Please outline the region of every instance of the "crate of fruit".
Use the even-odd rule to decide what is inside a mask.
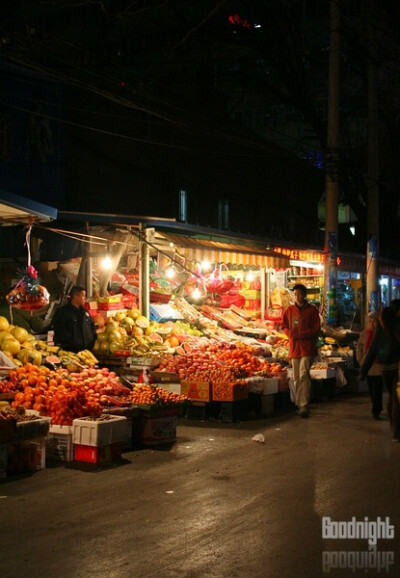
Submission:
[[[72,438],[73,444],[88,446],[104,446],[118,442],[122,442],[128,437],[128,422],[126,417],[106,414],[96,417],[84,417],[73,420],[72,428]]]
[[[30,414],[26,414],[17,419],[16,435],[15,439],[18,441],[30,440],[31,439],[46,437],[49,431],[50,423],[50,418],[48,417],[38,416]]]
[[[213,401],[235,401],[244,400],[248,398],[249,390],[248,384],[245,382],[236,381],[238,382],[226,383],[220,383],[212,382],[212,397]]]

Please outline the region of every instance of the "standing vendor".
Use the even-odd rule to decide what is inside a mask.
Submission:
[[[78,352],[87,349],[92,350],[97,337],[95,325],[89,313],[84,306],[86,299],[86,292],[84,288],[79,286],[75,286],[71,288],[69,302],[58,310],[54,316],[53,320],[54,338],[55,344],[60,346],[67,351]]]
[[[299,415],[303,418],[309,417],[309,406],[311,394],[311,382],[310,369],[314,359],[317,354],[317,345],[318,335],[320,331],[320,320],[319,313],[316,307],[308,302],[306,298],[307,288],[301,284],[296,284],[293,288],[295,303],[287,307],[283,315],[282,330],[289,338],[289,357],[292,363],[295,383],[296,387],[296,403]]]

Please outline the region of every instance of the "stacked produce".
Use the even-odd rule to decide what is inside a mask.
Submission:
[[[12,360],[15,365],[21,365],[24,363],[19,358],[23,355],[31,355],[31,362],[37,363],[41,363],[42,359],[41,355],[36,352],[29,354],[34,348],[34,344],[35,338],[26,329],[10,324],[4,316],[0,316],[0,350],[8,357]]]
[[[28,363],[38,366],[46,363],[55,364],[61,364],[73,370],[83,365],[88,366],[95,366],[98,362],[97,358],[88,350],[84,350],[77,353],[73,353],[65,350],[57,346],[51,345],[42,340],[38,340],[24,328],[10,324],[5,317],[0,316],[0,350],[9,357],[15,366],[20,367]]]
[[[163,406],[171,404],[181,403],[187,401],[187,397],[176,393],[170,392],[163,388],[145,384],[137,384],[133,389],[130,395],[130,399],[133,404],[142,405],[147,405],[147,404],[159,406]]]
[[[156,371],[177,373],[181,380],[204,381],[210,380],[214,382],[232,381],[239,378],[251,376],[257,373],[267,375],[279,373],[284,370],[280,363],[274,362],[269,362],[265,359],[261,359],[254,354],[254,348],[241,343],[231,344],[224,342],[215,342],[210,340],[209,343],[200,342],[196,348],[192,347],[185,355],[165,355]]]
[[[132,309],[126,312],[119,312],[114,316],[110,316],[98,333],[94,349],[97,354],[106,354],[144,356],[148,355],[160,357],[170,349],[178,347],[182,341],[194,336],[201,336],[202,332],[188,323],[180,321],[161,323],[151,320],[141,315],[138,309]]]
[[[45,366],[39,367],[32,364],[28,364],[24,366],[11,371],[7,380],[3,380],[0,385],[0,392],[16,392],[12,407],[38,410],[41,415],[50,416],[53,424],[64,425],[71,425],[74,418],[90,415],[100,415],[104,407],[130,405],[128,398],[131,390],[123,385],[115,373],[106,368],[101,369],[89,368],[80,372],[71,372],[65,369],[51,370]]]

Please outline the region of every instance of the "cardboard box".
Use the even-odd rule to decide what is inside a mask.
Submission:
[[[109,303],[120,303],[122,300],[122,294],[117,294],[111,296],[101,297],[98,299],[98,303],[100,304]]]
[[[276,378],[278,379],[278,391],[288,391],[289,389],[289,379],[288,375],[286,371],[277,374]]]
[[[178,320],[183,319],[182,315],[177,309],[173,307],[169,304],[151,304],[149,309],[150,311],[150,319],[159,322],[174,321]]]
[[[108,318],[115,315],[116,313],[121,312],[126,313],[127,310],[124,308],[125,309],[118,308],[120,309],[112,310],[98,310],[98,314],[102,316],[103,317],[106,322]]]
[[[46,452],[46,441],[45,437],[32,440],[20,441],[7,444],[7,472],[11,474],[30,472],[45,468]]]
[[[159,416],[155,415],[154,417],[141,416],[139,419],[138,441],[146,445],[157,445],[174,443],[176,440],[177,415],[171,415]]]
[[[164,389],[172,393],[176,393],[180,395],[181,395],[181,383],[175,383],[167,382],[163,382],[161,386]]]
[[[115,311],[119,310],[124,307],[122,300],[117,302],[105,303],[99,302],[98,306],[98,310],[101,311]]]
[[[85,446],[104,446],[123,441],[128,437],[128,422],[126,416],[121,416],[109,415],[107,420],[100,421],[96,421],[90,418],[81,418],[73,420],[72,440],[74,444]]]
[[[219,383],[212,383],[212,397],[213,401],[231,402],[235,401],[244,400],[248,398],[249,393],[249,389],[247,383],[227,383],[223,384]]]
[[[202,382],[182,381],[181,384],[181,394],[187,396],[189,400],[192,400],[205,402],[211,400],[211,382],[209,381]]]

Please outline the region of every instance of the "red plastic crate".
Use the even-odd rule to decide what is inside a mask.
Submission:
[[[85,446],[87,445],[74,444],[74,460],[84,462],[98,464],[105,463],[109,463],[121,457],[122,451],[122,442],[118,442],[104,446]]]

